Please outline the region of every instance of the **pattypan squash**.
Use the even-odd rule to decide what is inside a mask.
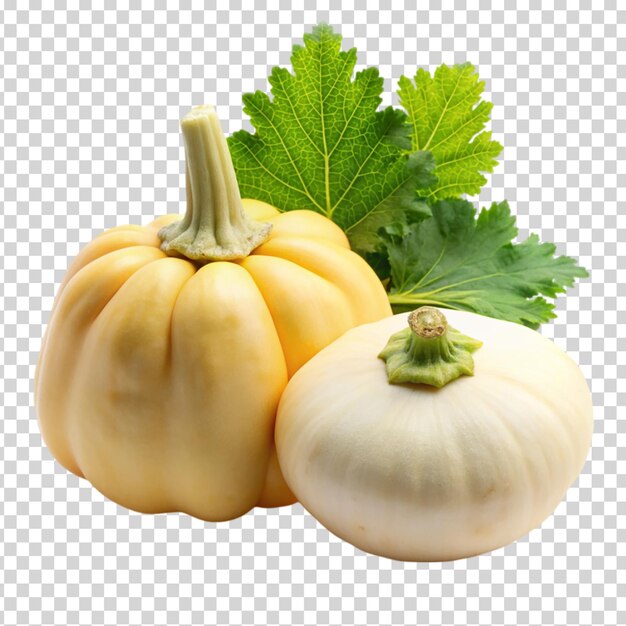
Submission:
[[[470,313],[424,307],[410,314],[401,314],[350,330],[310,360],[289,382],[280,402],[276,427],[277,450],[284,477],[302,504],[332,532],[366,551],[394,559],[417,561],[442,561],[471,556],[504,546],[530,531],[551,514],[581,470],[589,450],[592,432],[592,407],[590,391],[578,366],[550,340],[523,326]]]
[[[241,199],[230,155],[214,108],[204,106],[194,108],[180,123],[185,140],[187,204],[185,216],[165,215],[144,227],[129,225],[106,230],[78,254],[59,290],[41,350],[35,381],[35,397],[43,438],[58,461],[120,505],[143,512],[182,511],[213,522],[237,517],[255,506],[280,506],[294,501],[276,461],[274,426],[278,401],[289,377],[317,352],[353,326],[392,315],[384,288],[364,260],[352,251],[341,229],[323,216],[304,209],[281,213],[265,203]]]

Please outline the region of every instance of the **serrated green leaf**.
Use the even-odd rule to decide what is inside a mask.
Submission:
[[[427,150],[433,154],[436,164],[434,172],[438,180],[426,189],[418,190],[419,195],[431,201],[441,198],[458,197],[464,194],[477,194],[486,181],[483,173],[493,171],[502,148],[499,143],[491,139],[491,132],[483,130],[489,120],[492,104],[481,99],[484,86],[470,63],[459,65],[438,67],[433,77],[423,69],[418,70],[413,81],[404,76],[400,78],[398,93],[401,105],[407,110],[411,133],[412,150]]]
[[[362,253],[366,253],[374,251],[379,243],[380,237],[377,231],[396,220],[401,223],[405,221],[418,221],[430,215],[430,209],[426,203],[418,199],[415,192],[415,185],[422,186],[427,186],[434,180],[431,173],[434,168],[434,162],[430,152],[415,152],[409,156],[405,165],[407,173],[407,178],[393,195],[385,198],[380,205],[375,205],[368,209],[364,216],[344,229],[349,237],[352,248]]]
[[[281,210],[310,209],[329,217],[342,227],[349,237],[354,248],[361,252],[373,251],[378,241],[377,228],[394,219],[402,219],[405,212],[428,212],[416,194],[415,189],[434,184],[432,156],[425,154],[407,157],[411,147],[405,112],[391,108],[379,111],[383,81],[376,68],[368,68],[353,75],[357,58],[355,49],[341,52],[341,36],[326,25],[319,25],[304,37],[304,46],[294,46],[292,58],[293,73],[283,68],[274,68],[269,79],[273,98],[259,91],[244,96],[244,112],[249,115],[256,132],[238,131],[228,139],[242,196],[263,200]]]
[[[465,199],[440,200],[431,205],[432,217],[403,227],[400,233],[396,227],[386,229],[383,235],[388,255],[392,283],[390,300],[396,310],[407,310],[426,304],[470,311],[535,327],[554,317],[554,305],[544,298],[552,298],[574,284],[575,278],[587,277],[587,272],[576,264],[574,259],[564,256],[555,257],[555,245],[541,242],[534,234],[519,245],[511,241],[518,234],[514,219],[506,202],[492,204],[490,208],[481,210],[477,218],[474,206]]]

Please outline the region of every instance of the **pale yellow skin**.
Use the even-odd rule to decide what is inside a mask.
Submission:
[[[471,556],[506,545],[533,529],[551,514],[581,470],[590,446],[592,431],[592,407],[590,391],[578,366],[552,342],[526,327],[464,312],[444,311],[450,326],[484,343],[474,354],[475,376],[463,376],[439,389],[424,385],[388,384],[384,362],[376,357],[392,334],[406,327],[406,313],[352,329],[308,362],[289,383],[280,402],[276,427],[277,452],[286,481],[303,505],[334,533],[363,550],[394,559],[417,561],[442,561]]]
[[[280,214],[267,204],[244,199],[243,206],[251,218],[273,223],[272,237],[245,259],[201,265],[162,253],[157,231],[180,216],[163,216],[145,227],[123,226],[106,231],[83,250],[73,263],[58,293],[40,355],[35,384],[35,396],[43,438],[57,460],[69,470],[88,479],[102,493],[123,506],[144,512],[182,511],[202,519],[216,521],[235,518],[256,505],[279,506],[295,501],[279,470],[273,440],[275,411],[288,378],[312,356],[351,327],[391,315],[385,291],[365,261],[350,250],[344,233],[333,222],[311,211],[296,211]]]

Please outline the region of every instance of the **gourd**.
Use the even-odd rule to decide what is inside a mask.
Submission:
[[[287,483],[304,506],[332,532],[365,551],[395,559],[417,561],[445,561],[478,554],[506,545],[533,529],[551,514],[581,470],[589,449],[592,431],[592,407],[589,389],[579,367],[550,340],[523,326],[460,311],[445,311],[424,307],[408,315],[402,314],[350,330],[314,357],[290,380],[280,402],[276,427],[277,454]]]
[[[350,327],[392,314],[384,289],[365,261],[350,250],[345,235],[333,222],[311,211],[296,210],[282,214],[265,203],[241,199],[228,149],[216,114],[211,107],[196,107],[181,121],[186,153],[187,208],[185,216],[166,215],[145,226],[124,226],[105,231],[78,254],[59,290],[39,357],[34,388],[42,436],[56,459],[117,503],[142,512],[182,511],[206,520],[225,520],[241,515],[255,505],[278,506],[295,501],[284,482],[276,458],[273,435],[276,407],[289,377],[313,355]]]

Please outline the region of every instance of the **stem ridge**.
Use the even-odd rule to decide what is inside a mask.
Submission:
[[[401,384],[405,383],[424,384],[440,388],[463,375],[471,376],[474,372],[473,354],[483,343],[468,336],[449,326],[443,313],[435,307],[425,306],[411,312],[408,317],[408,327],[392,335],[385,347],[378,356],[385,361],[388,380],[389,384]]]
[[[161,229],[158,234],[162,241],[161,249],[169,255],[180,256],[204,263],[214,261],[244,258],[270,237],[272,224],[252,221],[244,211],[232,161],[220,123],[213,107],[206,105],[193,108],[181,121],[181,127],[185,142],[187,207],[184,218]]]

